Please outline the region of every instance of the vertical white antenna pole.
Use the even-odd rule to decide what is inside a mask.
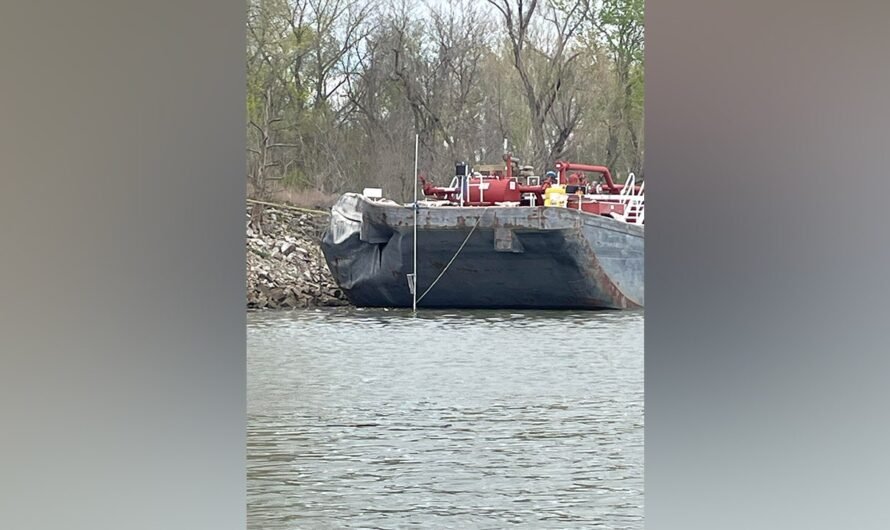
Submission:
[[[413,296],[413,311],[416,312],[417,308],[417,290],[418,286],[417,279],[417,229],[419,208],[417,203],[418,159],[419,134],[415,134],[414,177],[414,216],[413,239],[413,279],[414,283]]]

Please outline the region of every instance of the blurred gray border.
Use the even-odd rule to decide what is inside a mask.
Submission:
[[[888,360],[887,332],[890,248],[885,216],[890,181],[887,177],[890,130],[890,70],[888,66],[890,3],[877,1],[840,3],[791,1],[716,2],[703,0],[648,1],[647,6],[646,173],[647,177],[646,438],[646,524],[651,529],[890,528],[885,504],[888,434],[886,417]]]
[[[225,0],[193,2],[87,2],[5,2],[0,9],[0,169],[0,248],[2,253],[0,337],[3,365],[0,374],[1,447],[0,528],[233,529],[245,528],[245,494],[244,125],[244,2]]]
[[[0,525],[4,528],[243,528],[244,522],[243,42],[243,2],[7,3],[0,10],[0,63],[4,66],[0,110],[0,225],[3,368],[0,373],[4,481],[0,482]],[[647,528],[890,528],[883,495],[888,468],[886,357],[888,233],[884,226],[890,117],[885,2],[722,2],[677,0],[647,5],[647,172],[649,183],[647,270]]]

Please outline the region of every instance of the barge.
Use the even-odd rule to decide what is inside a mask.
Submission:
[[[631,174],[623,185],[615,183],[608,168],[559,161],[554,170],[539,178],[507,153],[504,166],[483,166],[470,170],[466,164],[458,164],[450,186],[436,187],[422,179],[424,199],[406,205],[382,198],[379,190],[344,194],[332,208],[330,224],[322,237],[322,249],[333,276],[351,303],[360,307],[412,307],[415,295],[418,308],[632,309],[644,306],[644,185],[635,183]]]

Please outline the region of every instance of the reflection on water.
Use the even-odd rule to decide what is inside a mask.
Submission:
[[[405,311],[340,309],[248,314],[248,528],[428,527],[433,528],[572,527],[643,528],[643,313],[634,312],[474,312],[422,311],[416,317]]]

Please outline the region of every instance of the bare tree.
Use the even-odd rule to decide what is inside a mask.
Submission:
[[[407,0],[248,0],[247,33],[247,132],[249,151],[247,175],[251,196],[270,198],[278,189],[315,190],[330,194],[380,185],[389,196],[407,199],[412,186],[414,133],[421,137],[420,171],[436,178],[447,177],[455,160],[496,161],[504,138],[509,138],[525,161],[543,170],[559,158],[568,157],[636,170],[642,166],[642,0],[455,0],[449,3]]]
[[[563,100],[562,115],[557,114],[553,124],[557,129],[555,139],[548,140],[546,128],[560,94],[567,91],[566,83],[572,66],[580,53],[569,48],[572,38],[578,30],[583,20],[583,3],[576,2],[566,11],[561,10],[551,3],[540,6],[538,0],[486,0],[500,12],[506,28],[513,58],[513,64],[519,76],[531,118],[531,130],[533,141],[532,160],[546,166],[551,165],[555,159],[563,154],[567,140],[578,121],[577,109],[573,111],[572,105]],[[532,38],[536,28],[534,23],[536,12],[544,20],[535,43]]]
[[[269,192],[269,182],[280,180],[281,176],[269,173],[273,168],[280,167],[281,163],[273,158],[275,149],[294,146],[290,144],[276,143],[273,138],[275,134],[275,124],[281,122],[282,118],[276,117],[273,108],[272,89],[267,89],[264,99],[263,118],[259,124],[253,121],[249,121],[250,126],[254,128],[257,134],[257,145],[253,148],[248,146],[248,151],[256,158],[252,169],[248,174],[248,181],[252,187],[253,197],[261,201],[267,201]],[[252,206],[250,223],[251,227],[260,233],[263,231],[262,220],[263,206],[262,202],[257,202]]]
[[[618,90],[613,102],[611,115],[612,121],[609,127],[608,152],[608,165],[614,165],[619,158],[620,138],[622,134],[626,134],[630,143],[628,151],[631,155],[632,170],[640,171],[642,163],[642,147],[641,143],[642,111],[634,113],[635,99],[635,90],[641,89],[644,36],[643,13],[644,0],[585,0],[584,14],[586,23],[592,27],[598,40],[604,43],[611,59],[616,78]]]
[[[367,36],[371,28],[366,24],[373,6],[370,2],[363,4],[347,0],[309,0],[313,18],[312,25],[314,32],[312,47],[314,78],[314,91],[313,106],[317,109],[328,103],[329,98],[344,86],[351,71],[345,60],[350,54]]]

